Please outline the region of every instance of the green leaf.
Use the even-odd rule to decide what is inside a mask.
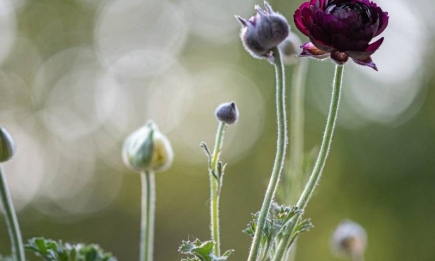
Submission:
[[[211,159],[211,154],[206,143],[205,142],[201,142],[200,145],[201,149],[202,148],[208,159]]]
[[[294,237],[296,238],[299,234],[305,232],[310,231],[310,229],[314,227],[311,221],[311,219],[307,218],[308,219],[301,220],[296,227],[293,236]]]
[[[228,257],[234,250],[229,250],[224,253],[225,254],[217,258],[213,253],[213,249],[215,244],[213,241],[209,241],[201,242],[198,238],[192,242],[190,241],[182,241],[182,242],[179,248],[180,253],[185,255],[189,255],[191,256],[181,260],[184,261],[226,261]]]
[[[117,259],[113,257],[110,253],[105,253],[98,245],[90,244],[92,245],[62,243],[62,241],[56,241],[48,239],[42,238],[34,238],[29,240],[28,244],[24,245],[26,250],[34,252],[35,255],[47,261],[116,261]]]

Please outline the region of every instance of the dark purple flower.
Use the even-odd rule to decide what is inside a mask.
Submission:
[[[287,20],[281,14],[274,12],[270,5],[266,2],[264,2],[265,10],[262,10],[258,5],[254,6],[257,13],[248,20],[245,19],[239,16],[236,16],[242,26],[241,35],[240,35],[245,48],[250,54],[256,58],[266,58],[273,61],[273,57],[271,50],[279,45],[283,41],[285,40],[289,33],[290,29]]]
[[[335,62],[340,65],[345,64],[349,57],[356,63],[362,65],[370,67],[377,71],[376,64],[372,61],[371,56],[381,45],[384,39],[383,37],[370,44],[373,38],[382,33],[387,26],[389,17],[387,12],[383,12],[381,8],[374,3],[368,0],[313,0],[303,3],[295,12],[294,19],[297,28],[312,41],[300,46],[304,49],[300,55],[322,59],[329,57]]]

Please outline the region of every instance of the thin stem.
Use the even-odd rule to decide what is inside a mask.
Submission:
[[[210,179],[210,184],[211,192],[210,196],[211,204],[210,202],[211,232],[211,237],[215,244],[213,251],[214,255],[220,256],[220,238],[219,231],[220,233],[219,220],[219,204],[220,194],[218,191],[220,185],[218,181],[215,177],[211,172],[212,170],[217,176],[217,166],[223,144],[224,135],[226,127],[226,123],[220,122],[217,130],[215,144],[213,153],[211,157],[209,173]]]
[[[311,196],[319,181],[330,149],[338,112],[344,70],[343,66],[337,65],[335,71],[332,94],[329,112],[320,150],[312,173],[302,193],[296,206],[301,209],[305,209]],[[292,240],[292,236],[302,214],[298,214],[295,218],[294,222],[288,227],[287,234],[278,246],[274,259],[274,261],[281,261]]]
[[[141,216],[140,253],[140,261],[152,261],[153,259],[154,231],[155,211],[155,201],[156,197],[155,188],[155,179],[153,171],[141,171],[142,193],[142,211]]]
[[[12,255],[16,261],[25,261],[25,256],[23,247],[21,234],[16,214],[14,209],[6,179],[2,166],[0,164],[0,190],[1,204],[3,207],[4,212],[9,234],[11,241],[12,251]]]
[[[278,185],[281,172],[284,164],[287,139],[286,136],[287,132],[285,102],[285,89],[284,85],[285,81],[284,67],[282,61],[280,52],[278,48],[274,48],[272,51],[274,55],[276,78],[276,104],[278,132],[277,139],[277,148],[275,160],[271,176],[262,205],[257,224],[248,259],[248,261],[256,261],[260,246],[261,239],[265,224],[266,218],[268,213]]]
[[[307,59],[299,59],[298,63],[296,63],[294,67],[291,87],[290,92],[290,126],[289,143],[290,145],[289,166],[287,177],[291,184],[285,184],[286,197],[289,202],[290,203],[294,204],[303,189],[303,169],[304,147],[304,119],[305,115],[304,108],[305,84],[308,61]]]

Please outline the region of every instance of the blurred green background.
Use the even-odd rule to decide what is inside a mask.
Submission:
[[[123,139],[151,118],[171,140],[175,151],[175,162],[169,171],[157,174],[156,261],[181,260],[176,248],[183,239],[208,239],[208,182],[206,158],[198,145],[202,140],[212,145],[217,123],[212,113],[219,103],[235,100],[241,113],[239,124],[228,128],[222,159],[228,164],[221,200],[222,249],[236,249],[230,260],[245,260],[251,239],[242,232],[250,218],[250,214],[259,210],[275,155],[274,71],[267,62],[253,59],[244,51],[239,39],[239,25],[233,15],[249,18],[260,1],[246,0],[106,0],[0,0],[0,124],[11,132],[19,145],[16,158],[4,165],[25,241],[37,235],[72,242],[98,243],[121,260],[138,260],[140,204],[140,176],[123,167],[120,154]],[[390,24],[384,34],[384,45],[372,56],[380,72],[349,63],[346,67],[343,98],[336,133],[323,178],[306,212],[316,227],[301,236],[298,246],[297,260],[338,260],[329,252],[329,236],[342,219],[349,218],[366,227],[369,239],[366,260],[408,260],[435,261],[435,159],[434,34],[434,3],[426,0],[404,1],[376,0],[390,15]],[[320,143],[326,117],[334,65],[330,61],[320,62],[312,60],[309,68],[306,92],[306,117],[305,150],[309,151]],[[292,16],[300,1],[274,1],[270,4],[293,23]],[[9,242],[3,216],[0,216],[0,253],[9,254]],[[290,81],[292,66],[287,70]]]

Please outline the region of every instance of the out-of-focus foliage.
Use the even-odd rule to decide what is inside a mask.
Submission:
[[[0,255],[0,261],[13,261],[13,258],[9,256],[4,256]]]
[[[30,240],[29,239],[29,243],[25,245],[25,249],[34,253],[38,256],[42,258],[46,261],[116,261],[117,259],[113,257],[110,253],[106,253],[97,245],[72,244],[66,243],[62,243],[62,241],[56,241],[48,239],[40,238],[34,238]]]

